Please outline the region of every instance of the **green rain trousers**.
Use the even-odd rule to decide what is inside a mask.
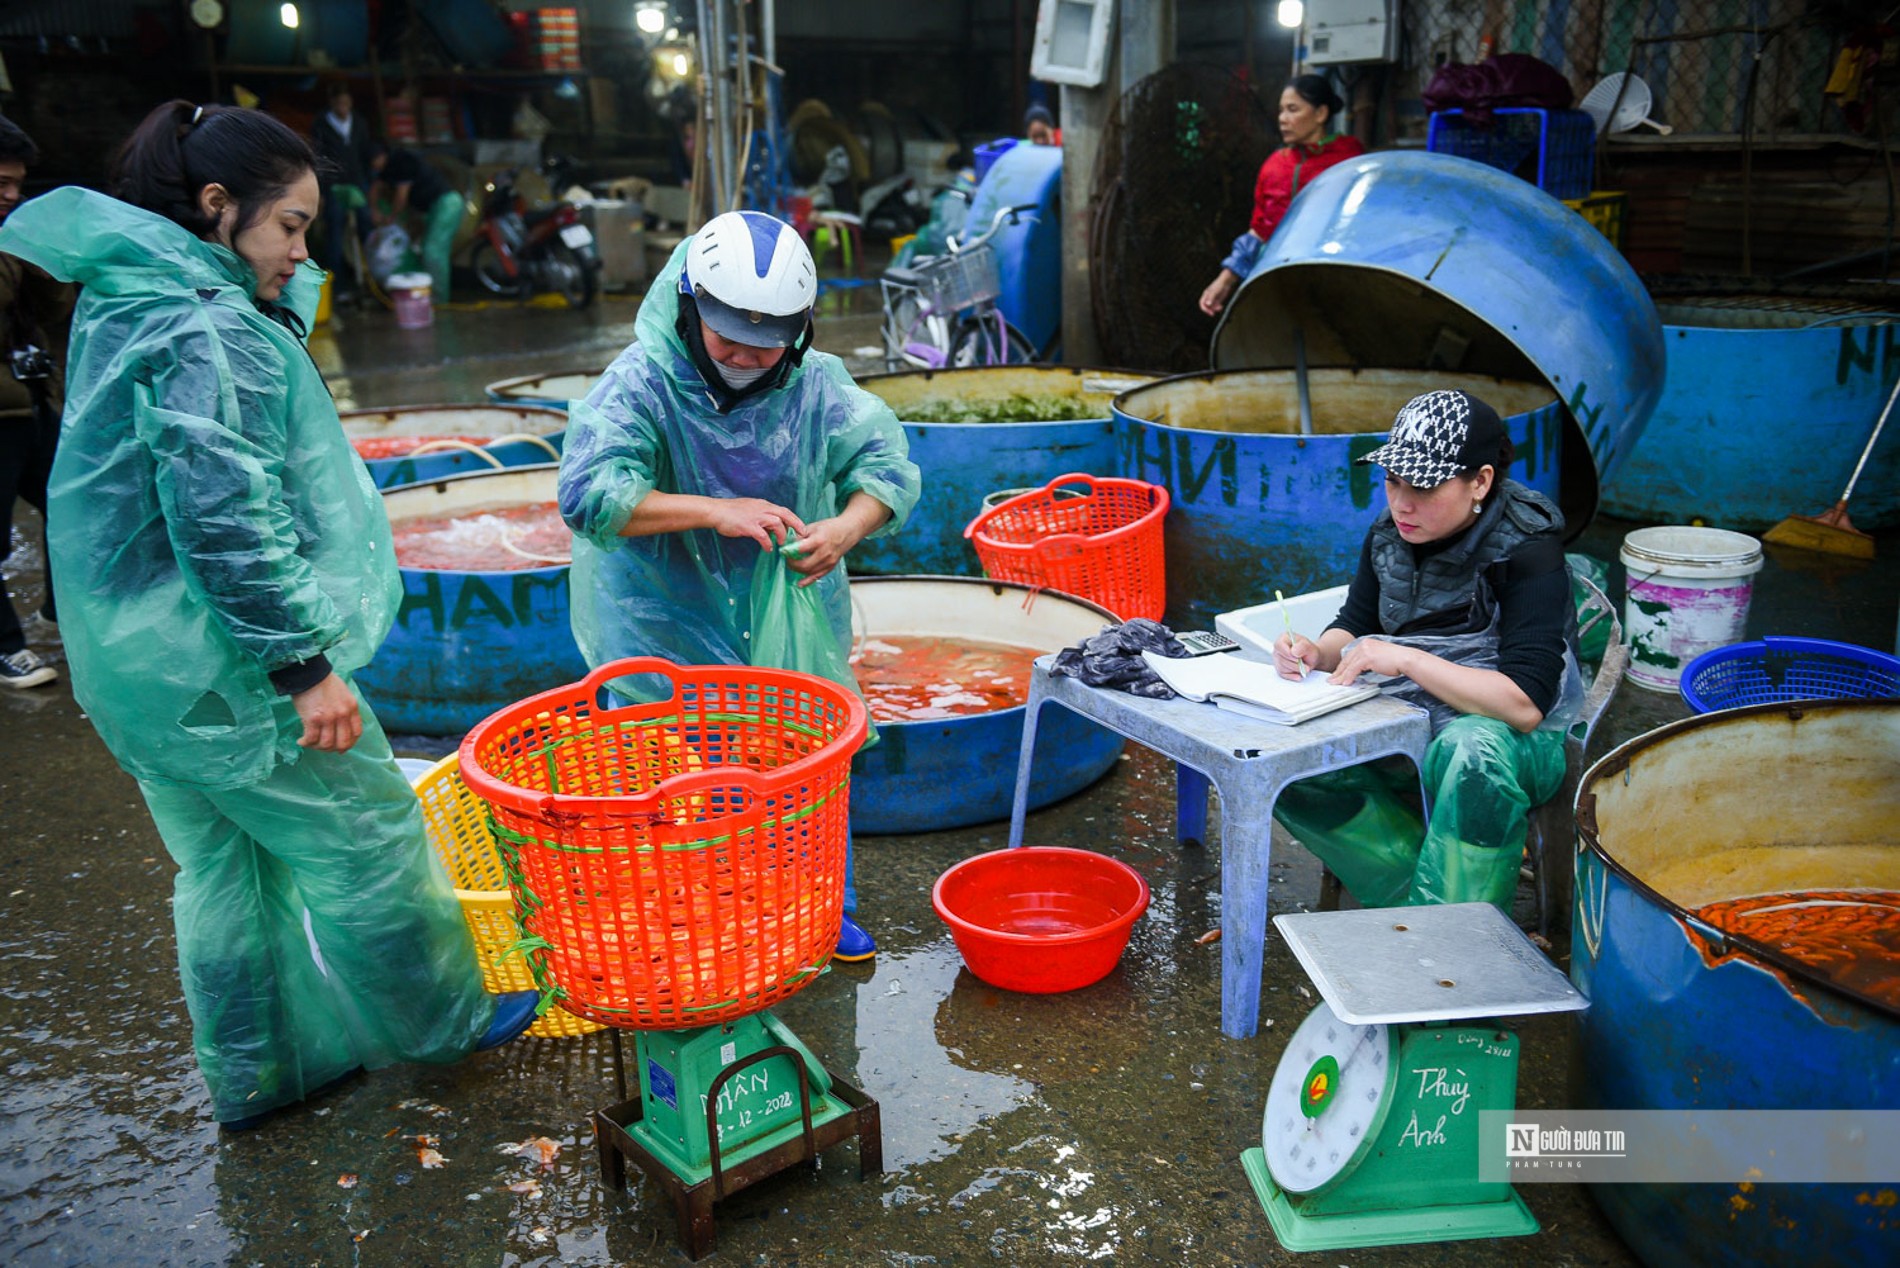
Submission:
[[[461,1059],[478,1043],[493,1014],[493,998],[482,991],[475,951],[448,879],[425,839],[419,802],[393,760],[385,735],[370,710],[362,707],[363,735],[344,754],[310,751],[255,785],[210,791],[141,780],[141,791],[175,863],[174,908],[181,976],[198,1061],[211,1093],[215,1118],[228,1121],[292,1103],[359,1066],[373,1069],[403,1061],[449,1063]]]
[[[1565,772],[1564,734],[1554,728],[1525,734],[1495,719],[1467,714],[1447,724],[1429,744],[1421,773],[1432,808],[1429,826],[1421,820],[1415,771],[1408,759],[1388,759],[1308,778],[1286,788],[1276,801],[1274,818],[1336,874],[1348,890],[1366,907],[1489,901],[1509,914],[1520,871],[1529,811],[1559,792]]]
[[[73,693],[117,762],[137,779],[179,872],[174,897],[180,967],[198,1058],[222,1121],[286,1105],[354,1066],[457,1059],[477,1043],[492,1015],[466,925],[429,853],[418,804],[367,709],[361,741],[345,755],[301,750],[302,722],[269,675],[322,657],[345,681],[368,661],[389,630],[402,590],[383,504],[342,430],[331,396],[293,327],[309,324],[322,275],[306,264],[286,287],[280,304],[303,321],[276,320],[256,307],[254,270],[228,249],[196,238],[169,220],[91,191],[68,186],[21,205],[0,229],[0,248],[83,287],[71,334],[67,402],[47,499],[48,534]],[[302,931],[306,907],[323,968]]]
[[[431,277],[432,301],[437,304],[448,302],[450,295],[452,246],[464,214],[463,200],[452,192],[442,194],[426,213],[419,251],[424,268]]]

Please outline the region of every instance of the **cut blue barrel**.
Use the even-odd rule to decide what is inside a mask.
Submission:
[[[1302,435],[1295,373],[1287,370],[1248,370],[1174,376],[1131,391],[1116,399],[1120,474],[1168,488],[1172,501],[1165,527],[1169,614],[1177,623],[1211,629],[1215,614],[1255,604],[1279,589],[1291,595],[1335,586],[1351,580],[1366,531],[1386,504],[1380,471],[1354,461],[1381,443],[1392,416],[1411,396],[1441,388],[1463,388],[1494,406],[1502,417],[1519,454],[1510,475],[1555,499],[1560,489],[1563,411],[1554,394],[1541,383],[1418,370],[1324,370],[1308,372],[1312,435]]]
[[[589,670],[570,632],[569,565],[549,562],[518,570],[478,571],[402,568],[403,599],[389,637],[356,678],[387,730],[432,735],[459,736],[504,705],[584,677]],[[556,465],[546,464],[467,475],[385,491],[384,506],[392,522],[476,513],[555,500]]]
[[[1567,465],[1562,506],[1576,532],[1595,514],[1600,488],[1632,450],[1661,393],[1665,364],[1661,328],[1653,302],[1623,257],[1587,221],[1526,182],[1484,165],[1447,155],[1387,152],[1351,160],[1326,171],[1296,199],[1214,333],[1213,367],[1294,366],[1301,339],[1309,367],[1442,369],[1547,384],[1564,404],[1588,459]]]
[[[346,434],[363,455],[373,481],[378,489],[440,479],[461,474],[558,461],[567,424],[565,412],[536,406],[488,404],[466,405],[444,404],[346,410],[340,414]],[[377,455],[384,442],[408,440],[422,436],[423,442],[391,456]]]
[[[902,532],[862,542],[848,558],[852,573],[971,575],[982,571],[962,531],[983,510],[983,498],[996,491],[1040,486],[1060,475],[1077,471],[1106,476],[1116,474],[1117,446],[1109,405],[1115,395],[1152,379],[1117,371],[1055,366],[1008,366],[900,373],[863,378],[859,385],[884,399],[898,415],[923,480],[923,497]]]
[[[1660,304],[1668,367],[1661,397],[1639,443],[1603,491],[1605,510],[1622,517],[1667,523],[1703,522],[1748,532],[1769,528],[1791,513],[1815,514],[1839,499],[1900,371],[1900,325],[1889,314],[1847,310],[1830,302],[1745,298],[1668,301]],[[1900,427],[1889,423],[1856,483],[1849,509],[1855,526],[1865,529],[1900,525]]]
[[[1579,796],[1571,978],[1591,1002],[1578,1021],[1578,1108],[1603,1111],[1900,1111],[1900,965],[1891,936],[1900,908],[1900,701],[1809,702],[1709,713],[1650,732],[1607,754],[1584,775]],[[1594,1199],[1631,1249],[1648,1265],[1863,1265],[1895,1262],[1894,1176],[1867,1183],[1746,1183],[1746,1171],[1727,1184],[1610,1183],[1593,1186]],[[1739,1167],[1802,1156],[1813,1144],[1813,1123],[1790,1127],[1785,1149],[1730,1155]],[[1838,1143],[1840,1162],[1861,1151],[1849,1140]]]
[[[988,243],[997,260],[1001,291],[996,300],[998,310],[1039,350],[1050,345],[1061,330],[1061,235],[1060,201],[1063,152],[1058,146],[1017,145],[998,157],[981,179],[960,237],[971,240],[988,232],[997,212],[1019,206],[1033,209],[1002,225]]]
[[[851,787],[851,821],[855,832],[871,834],[917,833],[1008,819],[1026,709],[1020,706],[940,720],[878,722],[880,742],[855,758]],[[878,577],[853,580],[851,588],[858,637],[903,636],[974,640],[1052,652],[1095,634],[1116,619],[1104,609],[1080,599],[1010,583],[954,577]],[[1122,737],[1065,709],[1044,712],[1038,733],[1029,807],[1034,809],[1072,795],[1101,778],[1119,759]]]
[[[488,399],[497,403],[536,406],[566,410],[572,400],[584,398],[604,372],[604,368],[587,370],[568,370],[511,377],[486,384],[485,391]]]

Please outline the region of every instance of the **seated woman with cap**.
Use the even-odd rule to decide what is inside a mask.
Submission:
[[[1505,476],[1515,450],[1495,410],[1463,391],[1435,391],[1412,399],[1398,413],[1389,441],[1357,461],[1383,466],[1388,506],[1369,531],[1343,608],[1317,641],[1287,633],[1275,645],[1276,667],[1289,678],[1317,668],[1342,685],[1364,677],[1431,713],[1433,734],[1421,771],[1432,809],[1427,823],[1420,814],[1411,764],[1402,759],[1367,764],[1302,780],[1281,793],[1275,816],[1368,907],[1488,900],[1509,913],[1519,875],[1529,810],[1557,793],[1565,772],[1564,737],[1583,700],[1576,622],[1562,546],[1563,517],[1548,499]]]

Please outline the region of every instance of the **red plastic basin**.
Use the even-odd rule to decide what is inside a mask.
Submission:
[[[999,988],[1026,993],[1053,993],[1077,989],[1098,981],[1114,968],[1126,945],[1133,923],[1149,907],[1150,893],[1146,881],[1128,865],[1094,852],[1058,847],[1024,847],[981,854],[954,865],[939,878],[932,892],[933,908],[946,923],[967,966],[980,979]]]

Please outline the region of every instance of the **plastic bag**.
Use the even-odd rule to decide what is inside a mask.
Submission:
[[[1579,582],[1579,578],[1587,579],[1607,596],[1609,588],[1609,567],[1604,561],[1578,553],[1566,553],[1565,557],[1571,579],[1571,591],[1580,626],[1597,610],[1595,601]],[[1578,651],[1580,661],[1593,667],[1600,665],[1608,644],[1611,623],[1607,620],[1599,620],[1590,629],[1580,632]]]
[[[399,272],[409,271],[413,268],[410,236],[398,224],[380,226],[372,232],[365,243],[368,269],[372,277],[381,285],[387,285],[388,278]]]
[[[841,644],[825,615],[816,586],[802,587],[796,584],[802,578],[788,567],[786,559],[797,555],[797,540],[789,538],[784,545],[764,555],[753,570],[750,597],[750,658],[753,665],[792,670],[820,676],[861,694],[849,661],[849,648]]]

